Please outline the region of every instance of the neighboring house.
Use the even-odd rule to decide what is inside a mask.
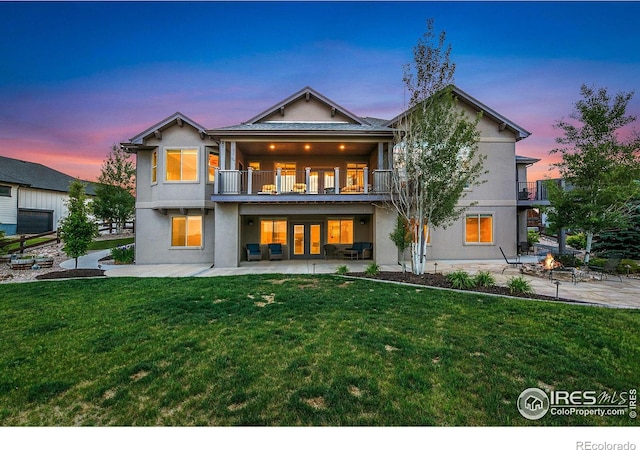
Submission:
[[[72,177],[40,164],[0,156],[0,229],[5,231],[6,235],[39,233],[57,230],[58,221],[67,215],[66,201],[68,197],[69,184],[76,179]],[[94,187],[90,182],[86,189],[88,195],[95,195]]]
[[[337,250],[349,248],[355,243],[372,243],[372,257],[379,264],[397,264],[397,251],[389,236],[396,223],[396,213],[383,207],[389,196],[395,130],[392,121],[360,117],[310,88],[306,87],[242,124],[209,130],[178,112],[121,145],[129,151],[137,154],[136,263],[213,263],[217,267],[234,267],[247,258],[246,244],[260,244],[263,259],[268,259],[267,243],[281,243],[285,259],[324,258],[327,243]],[[486,155],[487,182],[470,189],[462,202],[474,204],[459,221],[446,229],[433,229],[427,257],[437,259],[500,259],[499,246],[509,254],[516,254],[518,240],[526,240],[527,209],[533,206],[532,200],[518,200],[518,184],[526,181],[526,167],[536,160],[516,157],[515,143],[531,134],[456,87],[460,107],[472,114],[481,111],[479,151]]]

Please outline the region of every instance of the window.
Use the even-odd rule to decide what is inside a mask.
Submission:
[[[364,168],[368,165],[364,163],[347,163],[347,172],[346,187],[353,187],[364,188]]]
[[[466,214],[465,235],[465,243],[469,244],[478,243],[493,243],[493,216],[489,214]]]
[[[198,149],[171,149],[166,151],[166,181],[197,181],[198,169]]]
[[[12,189],[11,186],[8,186],[0,185],[0,196],[5,197],[11,197],[11,193]]]
[[[328,220],[328,232],[327,243],[332,244],[353,244],[353,220],[351,219],[346,220],[342,219],[337,220]]]
[[[215,168],[219,167],[219,156],[218,154],[213,152],[209,152],[208,159],[208,181],[212,184],[215,180]]]
[[[280,219],[269,219],[267,220],[261,220],[261,228],[260,243],[264,245],[272,243],[279,243],[285,245],[287,240],[287,221]]]
[[[202,247],[202,216],[172,216],[171,231],[171,247]]]
[[[157,150],[154,150],[151,155],[151,183],[157,183]]]
[[[254,170],[259,171],[261,167],[260,162],[249,162],[248,167],[252,168]]]
[[[411,223],[413,242],[416,243],[418,242],[419,225],[412,219]],[[427,236],[427,245],[431,245],[431,237],[432,231],[429,227],[428,224],[424,224],[423,227],[424,236]]]
[[[280,192],[288,192],[293,191],[294,184],[296,183],[296,163],[286,163],[276,162],[274,164],[274,168],[277,172],[277,169],[281,169],[281,181]]]

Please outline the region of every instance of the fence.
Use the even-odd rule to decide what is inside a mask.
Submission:
[[[25,250],[34,247],[43,245],[49,243],[53,242],[60,243],[60,235],[58,231],[51,231],[47,232],[34,235],[21,235],[17,238],[4,241],[5,242],[0,243],[0,248],[11,246],[16,244],[20,245],[14,250],[22,254],[23,254]],[[40,238],[48,236],[55,236],[49,239],[40,240]],[[33,240],[37,240],[37,242],[33,242],[27,245],[27,241],[31,241]]]

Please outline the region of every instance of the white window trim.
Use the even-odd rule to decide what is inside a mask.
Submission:
[[[159,155],[158,149],[151,151],[150,168],[150,176],[151,186],[154,186],[158,184],[159,164]],[[156,178],[154,182],[153,178],[153,157],[154,153],[156,156]]]
[[[205,235],[205,219],[203,215],[197,214],[189,214],[185,215],[181,214],[171,214],[169,224],[170,229],[169,238],[169,250],[200,250],[204,249]],[[201,246],[172,246],[173,230],[173,217],[200,217],[202,226],[201,233]],[[188,218],[187,220],[187,237],[188,235]]]
[[[202,146],[182,146],[180,147],[163,147],[163,160],[164,164],[163,171],[163,179],[165,184],[200,184],[200,169],[201,165],[200,156],[202,152]],[[167,160],[167,151],[178,150],[182,151],[187,150],[197,150],[196,161],[196,180],[167,180],[166,162]],[[181,167],[181,177],[182,175],[182,165]]]
[[[463,221],[462,234],[463,246],[495,246],[495,212],[483,211],[478,212],[465,212]],[[492,242],[466,242],[466,221],[467,217],[472,216],[478,216],[491,216],[492,234]]]

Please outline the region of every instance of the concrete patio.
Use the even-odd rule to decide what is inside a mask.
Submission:
[[[362,272],[371,261],[327,260],[288,260],[286,261],[266,261],[242,262],[238,268],[213,268],[208,264],[169,264],[147,265],[103,266],[108,277],[202,277],[273,273],[288,274],[322,274],[335,273],[337,266],[345,265],[353,272]],[[609,307],[628,308],[640,308],[640,279],[622,277],[622,282],[617,278],[599,281],[580,282],[575,285],[569,281],[561,281],[558,287],[560,297]],[[506,266],[504,260],[487,260],[479,261],[457,260],[445,260],[441,261],[428,261],[427,272],[447,273],[460,269],[464,270],[473,275],[481,271],[489,271],[495,278],[498,285],[505,285],[511,277],[521,275],[518,269],[508,268],[502,273]],[[547,278],[525,276],[531,283],[536,293],[551,296],[556,296],[556,284]],[[381,266],[381,271],[401,271],[402,269],[398,264],[393,266]],[[522,258],[522,262],[535,262],[537,257],[531,256]]]

